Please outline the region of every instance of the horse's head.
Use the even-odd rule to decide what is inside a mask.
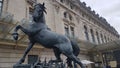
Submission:
[[[44,12],[47,13],[45,9],[46,9],[44,5],[46,5],[44,3],[42,4],[38,3],[40,4],[36,4],[34,7],[33,18],[33,19],[36,23],[41,17],[43,17]]]

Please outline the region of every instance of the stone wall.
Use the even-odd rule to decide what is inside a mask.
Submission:
[[[94,15],[92,12],[90,15],[90,8],[88,12],[87,7],[81,3],[79,3],[83,5],[81,6],[82,5],[78,5],[77,2],[75,2],[76,4],[72,3],[69,0],[67,4],[67,0],[62,3],[62,2],[59,1],[61,0],[37,0],[38,3],[42,3],[45,2],[45,3],[47,14],[45,14],[46,20],[46,22],[49,28],[51,28],[51,30],[61,34],[65,34],[65,30],[64,28],[65,24],[70,25],[68,26],[72,26],[74,27],[74,31],[75,37],[80,39],[81,40],[87,41],[85,35],[84,30],[84,26],[85,24],[88,29],[89,38],[90,38],[89,42],[98,44],[97,35],[96,37],[96,32],[98,32],[100,39],[101,44],[103,43],[101,39],[101,34],[103,35],[103,39],[104,43],[115,40],[119,39],[117,38],[119,37],[115,37],[117,36],[106,29],[105,28],[109,27],[109,29],[111,29],[110,25],[108,25],[104,26],[99,24],[102,23],[104,24],[106,21],[101,21],[101,18],[97,17],[99,18],[97,22],[96,20],[97,16],[93,17]],[[4,0],[3,11],[4,12],[8,12],[12,14],[13,14],[15,20],[20,21],[24,18],[29,19],[29,11],[30,9],[29,10],[30,5],[26,2],[28,1],[22,0],[18,0],[20,1],[14,0]],[[97,42],[92,42],[92,38],[91,36],[90,29],[92,29],[94,34],[95,40]],[[67,19],[64,16],[64,12],[67,12],[70,16],[71,14],[72,20],[67,20],[69,19],[69,15]],[[71,9],[70,5],[72,4],[75,6]],[[105,38],[106,36],[106,40]],[[86,10],[85,8],[86,7]]]
[[[5,45],[0,45],[0,68],[12,68],[15,63],[18,62],[18,61],[22,56],[24,52],[26,47],[22,47],[18,46],[18,47],[14,49],[14,46],[7,45],[9,46]],[[46,60],[45,59],[45,57],[47,61],[51,60],[52,58],[52,60],[56,59],[54,55],[54,54],[53,50],[44,48],[33,48],[29,53],[28,55],[38,55],[38,56],[41,60],[42,61]],[[84,54],[81,54],[77,57],[80,58],[82,60],[87,60],[85,59],[89,60],[90,59],[89,56],[88,56]],[[63,55],[61,55],[62,60],[65,62],[66,62],[66,57]],[[24,64],[28,63],[28,56],[27,56],[25,61]]]
[[[4,45],[0,45],[0,68],[12,68],[12,67],[22,56],[26,47],[17,47],[15,50],[13,46],[7,45],[9,46]],[[41,49],[32,49],[28,55],[36,55],[40,56]],[[27,62],[27,56],[25,62],[26,64]]]

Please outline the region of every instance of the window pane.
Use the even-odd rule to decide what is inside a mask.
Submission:
[[[70,15],[69,14],[69,19],[72,20],[72,16]]]
[[[38,55],[28,55],[28,64],[32,64],[36,63],[36,62],[38,59]]]
[[[70,27],[71,31],[71,36],[74,37],[74,27]]]
[[[68,36],[69,36],[69,29],[67,25],[65,25],[64,29],[65,27],[65,35]]]
[[[90,29],[92,40],[94,43],[95,41],[95,39],[94,34],[92,29]]]
[[[100,40],[98,32],[96,32],[97,40],[98,40],[98,44],[100,44]]]
[[[89,42],[89,37],[87,28],[88,27],[84,26],[84,32],[86,37],[86,41],[87,39]]]

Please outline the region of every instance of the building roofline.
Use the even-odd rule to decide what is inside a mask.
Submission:
[[[88,15],[92,17],[93,14],[95,20],[96,17],[100,22],[99,22],[103,27],[104,25],[105,30],[106,29],[118,37],[119,37],[119,34],[114,27],[110,25],[104,17],[102,17],[97,13],[93,10],[92,11],[90,6],[87,7],[85,2],[80,2],[79,0],[79,4],[80,8],[82,8],[86,11],[90,13],[87,13]]]

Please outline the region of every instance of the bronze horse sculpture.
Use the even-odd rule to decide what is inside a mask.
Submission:
[[[13,38],[16,40],[18,40],[18,34],[17,32],[20,28],[27,36],[28,34],[29,39],[29,43],[28,46],[25,51],[23,57],[15,64],[22,64],[24,61],[26,56],[31,49],[35,43],[38,43],[47,48],[49,48],[53,49],[55,56],[57,59],[55,60],[59,62],[60,61],[61,61],[60,55],[63,54],[67,57],[67,60],[68,66],[72,66],[72,62],[71,64],[72,61],[80,65],[81,68],[85,68],[83,64],[81,62],[76,56],[78,56],[78,55],[80,51],[80,50],[77,44],[74,40],[71,40],[67,37],[63,35],[58,34],[48,29],[48,25],[47,27],[45,20],[44,11],[46,14],[44,3],[42,4],[38,3],[40,4],[36,4],[34,7],[33,15],[32,15],[34,23],[31,26],[30,24],[30,28],[24,28],[24,27],[20,25],[16,26],[16,27],[13,34]]]

